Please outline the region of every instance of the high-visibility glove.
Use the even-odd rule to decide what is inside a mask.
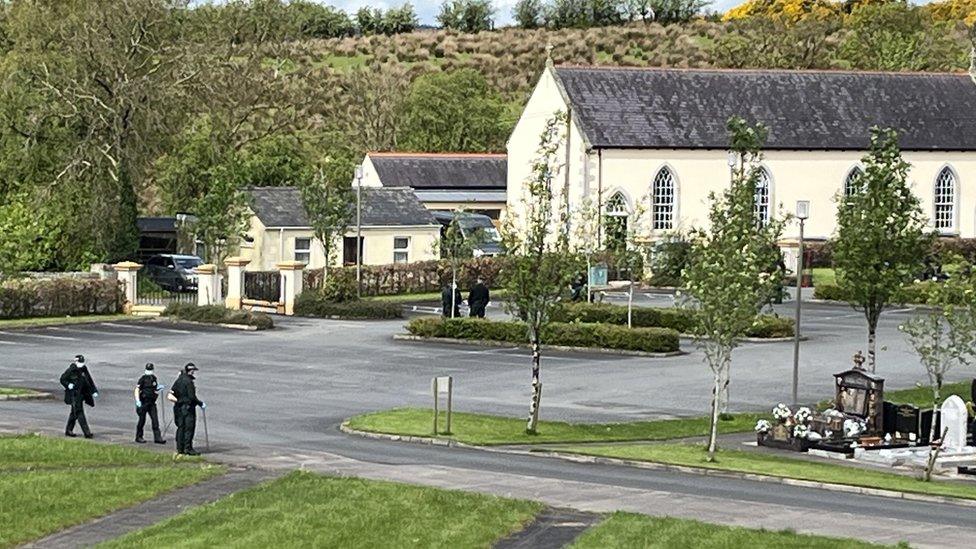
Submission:
[[[135,402],[136,408],[141,408],[142,402],[141,404],[141,400],[136,400]]]
[[[97,398],[99,397],[99,393],[98,392],[94,392],[92,395],[93,398]]]
[[[67,387],[68,390],[72,390],[74,389],[74,385],[73,383],[69,383]]]

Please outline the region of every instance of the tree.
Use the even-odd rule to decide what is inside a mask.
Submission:
[[[926,370],[932,394],[932,404],[933,414],[937,413],[941,398],[941,391],[947,372],[957,365],[964,366],[972,364],[976,356],[976,294],[973,289],[976,285],[976,278],[973,274],[971,265],[957,256],[949,263],[955,266],[950,270],[948,279],[944,282],[935,281],[929,303],[936,308],[912,317],[899,327],[912,347],[919,356],[920,362]],[[932,445],[922,479],[929,481],[938,456],[939,446]],[[935,421],[930,426],[929,440],[936,440]]]
[[[544,6],[541,0],[519,0],[515,5],[513,9],[513,17],[517,25],[524,29],[533,29],[538,28],[543,25]]]
[[[860,69],[889,71],[902,70],[954,70],[959,50],[952,36],[952,23],[933,22],[929,11],[900,0],[878,4],[863,4],[855,7],[845,23],[850,30],[840,47],[841,57]]]
[[[241,187],[233,166],[220,166],[214,170],[212,183],[205,193],[196,203],[193,210],[198,219],[194,227],[196,238],[205,246],[207,262],[221,266],[229,251],[235,248],[248,230],[251,216],[249,205],[250,197]]]
[[[315,174],[304,178],[299,187],[306,213],[316,238],[322,243],[325,261],[322,280],[323,286],[328,278],[330,269],[340,241],[350,222],[355,195],[351,184],[357,160],[352,151],[341,151],[326,159]]]
[[[356,14],[356,23],[359,30],[363,35],[367,35],[378,34],[382,32],[383,18],[383,14],[382,10],[364,6],[359,9]]]
[[[579,262],[570,251],[565,203],[554,190],[562,167],[560,163],[560,150],[566,135],[567,117],[565,113],[558,113],[548,120],[541,137],[537,156],[533,163],[532,174],[522,185],[523,208],[518,214],[513,213],[508,216],[502,238],[510,255],[504,286],[509,293],[508,310],[526,323],[528,339],[532,349],[532,394],[526,432],[532,434],[537,433],[541,392],[541,348],[544,332],[561,297],[579,267]]]
[[[416,78],[404,103],[402,113],[403,126],[399,143],[402,147],[412,151],[435,152],[443,151],[462,152],[483,152],[503,150],[508,133],[501,123],[506,110],[499,95],[479,72],[472,69],[462,69],[457,71],[433,73]]]
[[[296,12],[301,35],[312,38],[339,38],[354,35],[355,26],[347,13],[337,8],[306,0],[294,0],[287,5],[291,11]]]
[[[662,24],[684,23],[692,20],[703,8],[709,4],[708,0],[630,0],[628,4],[632,10],[635,3],[638,7],[637,12],[641,21],[648,21],[647,14],[649,4],[651,19]]]
[[[909,165],[901,156],[896,131],[889,129],[872,128],[870,151],[862,160],[864,173],[860,180],[861,191],[839,199],[837,218],[837,230],[833,251],[838,285],[853,307],[863,312],[867,323],[868,365],[873,373],[876,369],[876,329],[881,315],[900,287],[912,281],[920,269],[921,261],[931,247],[932,239],[925,231],[926,222],[917,197],[908,184]]]
[[[376,34],[390,35],[411,32],[419,25],[419,20],[411,3],[407,2],[397,8],[391,8],[385,11],[366,7],[360,8],[356,15],[357,25],[361,33],[365,35]]]
[[[751,128],[742,118],[733,117],[728,123],[731,149],[737,157],[730,185],[721,195],[710,194],[709,228],[693,230],[690,235],[691,247],[689,264],[683,275],[684,290],[695,302],[698,338],[713,376],[708,460],[713,462],[717,448],[717,435],[720,412],[729,383],[732,353],[746,330],[752,326],[761,307],[771,299],[779,281],[768,275],[768,267],[779,253],[776,243],[782,231],[783,221],[774,218],[763,224],[757,219],[754,208],[756,186],[760,180],[760,150],[765,140],[767,131],[761,124]]]
[[[461,32],[474,33],[491,30],[494,28],[493,16],[495,12],[491,0],[445,0],[442,4],[437,20],[443,28],[461,31]]]
[[[447,259],[451,268],[452,282],[452,289],[457,287],[458,273],[464,260],[473,257],[473,251],[483,242],[483,235],[478,231],[472,231],[466,234],[462,224],[465,213],[463,209],[456,209],[453,218],[438,242],[438,246],[441,257]],[[457,292],[452,290],[451,315],[452,319],[457,306],[456,300]]]
[[[405,66],[395,63],[384,63],[355,68],[339,76],[334,85],[345,99],[344,103],[336,102],[323,103],[321,116],[327,120],[332,120],[338,133],[354,149],[366,151],[389,151],[399,149],[399,136],[402,131],[400,127],[405,100],[410,89],[410,78]]]

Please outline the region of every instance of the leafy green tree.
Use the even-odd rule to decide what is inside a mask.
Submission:
[[[458,273],[464,260],[471,258],[475,249],[482,243],[482,239],[476,231],[466,234],[462,226],[462,220],[465,213],[463,209],[456,209],[450,223],[443,233],[437,244],[441,257],[448,260],[451,271],[451,279],[452,289],[457,287]],[[457,306],[456,300],[457,293],[452,291],[451,315],[452,319]]]
[[[294,0],[287,5],[291,11],[296,13],[301,35],[305,37],[316,38],[339,38],[353,35],[355,31],[355,26],[347,13],[337,8],[306,0]]]
[[[379,9],[364,6],[359,9],[356,14],[356,24],[360,32],[364,35],[378,34],[382,32],[383,18],[383,11]]]
[[[419,19],[411,3],[407,2],[396,8],[392,8],[387,11],[383,19],[383,34],[391,35],[412,32],[416,29],[419,24]]]
[[[683,274],[684,291],[692,298],[696,310],[697,334],[707,362],[713,374],[713,382],[708,449],[708,460],[713,462],[717,448],[718,423],[729,383],[732,353],[740,339],[753,324],[761,307],[771,299],[778,282],[768,274],[768,267],[779,253],[776,243],[782,231],[783,221],[775,218],[760,224],[754,210],[755,191],[761,175],[761,148],[768,132],[761,124],[751,128],[741,117],[729,119],[730,147],[737,157],[729,187],[719,195],[711,194],[707,229],[697,229],[690,233],[691,248],[689,265]]]
[[[357,159],[352,152],[340,149],[333,155],[325,159],[314,175],[304,177],[299,186],[305,211],[317,239],[322,243],[325,260],[322,283],[328,282],[329,272],[342,238],[349,226],[355,195],[352,184]]]
[[[935,23],[928,11],[900,0],[881,3],[865,3],[855,7],[847,20],[848,32],[840,48],[841,57],[857,68],[863,69],[888,71],[909,70],[952,70],[956,59],[966,53],[960,50],[952,38],[952,23]]]
[[[397,150],[401,147],[399,142],[402,132],[404,102],[410,92],[411,80],[407,69],[400,63],[384,63],[369,65],[352,69],[340,76],[335,85],[345,99],[343,103],[337,102],[325,103],[321,116],[333,121],[336,132],[353,149],[368,151],[386,151]]]
[[[513,17],[516,23],[520,28],[527,29],[533,29],[541,27],[544,23],[544,5],[542,0],[519,0],[515,5],[513,9]]]
[[[872,128],[870,151],[862,160],[864,172],[860,180],[861,191],[838,200],[837,231],[833,246],[833,257],[839,288],[847,295],[851,305],[864,313],[867,324],[868,365],[872,373],[876,368],[876,331],[881,314],[901,287],[912,281],[921,268],[921,263],[932,244],[932,237],[926,233],[926,219],[921,209],[918,197],[912,192],[908,180],[909,164],[902,158],[896,131],[890,129]]]
[[[508,310],[526,323],[528,339],[532,349],[532,395],[526,431],[532,435],[537,432],[541,394],[541,357],[542,336],[562,295],[580,266],[577,257],[570,251],[567,221],[569,214],[554,187],[559,185],[558,178],[562,168],[559,157],[565,136],[567,117],[565,113],[558,113],[548,120],[541,137],[537,157],[533,163],[531,176],[524,182],[523,207],[519,215],[509,214],[504,227],[503,240],[510,257],[504,283],[509,295]]]
[[[473,33],[491,30],[494,28],[493,16],[495,12],[491,0],[446,0],[442,3],[440,12],[437,17],[437,21],[443,28],[457,30],[462,32]]]
[[[312,169],[309,154],[295,136],[282,134],[250,143],[239,152],[240,159],[241,179],[247,186],[276,186],[297,185]]]
[[[479,152],[503,150],[507,133],[501,121],[505,113],[505,107],[497,93],[480,73],[472,69],[462,69],[457,71],[434,73],[419,77],[412,85],[403,107],[403,125],[399,142],[400,146],[409,150],[431,152],[447,151],[464,152]]]
[[[976,357],[976,278],[973,274],[972,266],[959,257],[952,259],[948,280],[934,285],[928,303],[935,308],[911,317],[899,327],[918,356],[927,373],[932,395],[932,410],[935,415],[942,400],[941,393],[946,374],[955,366],[967,366],[972,364]],[[932,445],[922,479],[929,482],[939,451],[939,446]],[[929,441],[943,437],[937,436],[935,422],[931,423]]]
[[[639,16],[639,20],[648,21],[647,15],[647,8],[649,4],[651,18],[658,23],[664,24],[685,23],[690,21],[710,3],[708,0],[628,0],[628,7],[632,10],[636,7],[636,12]]]
[[[207,261],[217,265],[222,265],[229,252],[237,247],[249,228],[251,215],[249,195],[243,189],[233,166],[220,166],[213,171],[211,184],[203,196],[198,199],[192,210],[198,219],[194,227],[196,237],[205,247]]]

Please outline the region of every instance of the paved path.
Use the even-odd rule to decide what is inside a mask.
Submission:
[[[496,543],[493,549],[560,549],[568,546],[587,529],[599,523],[603,518],[601,514],[580,512],[570,509],[549,507],[545,509],[524,529]]]
[[[231,469],[227,474],[187,487],[176,490],[129,508],[123,509],[90,522],[67,529],[27,545],[28,548],[56,549],[90,547],[98,544],[150,526],[182,512],[188,508],[213,502],[228,495],[245,489],[280,475],[282,471],[276,471],[247,468]]]

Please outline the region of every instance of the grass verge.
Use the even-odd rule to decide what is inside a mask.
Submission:
[[[283,478],[230,496],[214,504],[182,514],[149,528],[107,543],[102,547],[209,547],[226,545],[231,539],[236,547],[489,547],[497,540],[521,528],[541,510],[541,504],[483,495],[351,478],[335,478],[304,472],[294,472]]]
[[[525,434],[525,419],[472,413],[454,412],[452,416],[452,434],[438,436],[473,445],[531,444],[542,443],[606,442],[646,440],[662,440],[706,435],[708,431],[708,419],[704,417],[601,424],[591,424],[541,421],[536,435]],[[349,427],[358,430],[379,433],[425,437],[432,436],[432,411],[428,409],[403,408],[365,414],[353,417],[348,422]],[[725,433],[752,431],[760,414],[733,414],[731,420],[721,422],[720,432]],[[444,428],[443,415],[439,424]]]
[[[976,499],[976,485],[935,481],[927,483],[908,476],[828,463],[814,462],[761,453],[730,449],[720,449],[715,462],[706,462],[704,448],[699,445],[675,443],[644,444],[576,447],[561,449],[562,452],[613,458],[687,466],[805,480],[931,495]]]
[[[38,392],[33,390],[20,388],[16,388],[0,387],[0,396],[17,396],[34,395],[39,394]],[[0,463],[0,467],[2,467],[2,463]]]
[[[65,325],[101,322],[107,322],[123,320],[134,320],[139,318],[121,314],[108,314],[104,315],[92,315],[57,317],[40,317],[9,319],[4,319],[0,320],[0,330]]]
[[[97,444],[82,440],[65,440],[26,435],[0,437],[0,547],[15,546],[152,498],[162,493],[198,482],[222,473],[224,469],[197,460],[174,462],[171,456],[121,447]]]
[[[619,512],[612,515],[605,521],[582,534],[571,547],[575,549],[599,549],[632,547],[655,548],[693,547],[697,549],[724,549],[732,547],[774,547],[778,549],[857,549],[877,546],[855,540],[798,534],[787,530],[773,531],[716,525],[692,520],[655,517]]]
[[[932,409],[932,391],[926,383],[924,386],[890,391],[885,392],[885,401],[897,404],[910,404],[923,409]],[[954,394],[967,401],[972,399],[970,382],[957,382],[944,384],[940,393],[942,401]],[[831,399],[820,401],[817,405],[817,410],[824,410],[832,407],[835,402]]]

